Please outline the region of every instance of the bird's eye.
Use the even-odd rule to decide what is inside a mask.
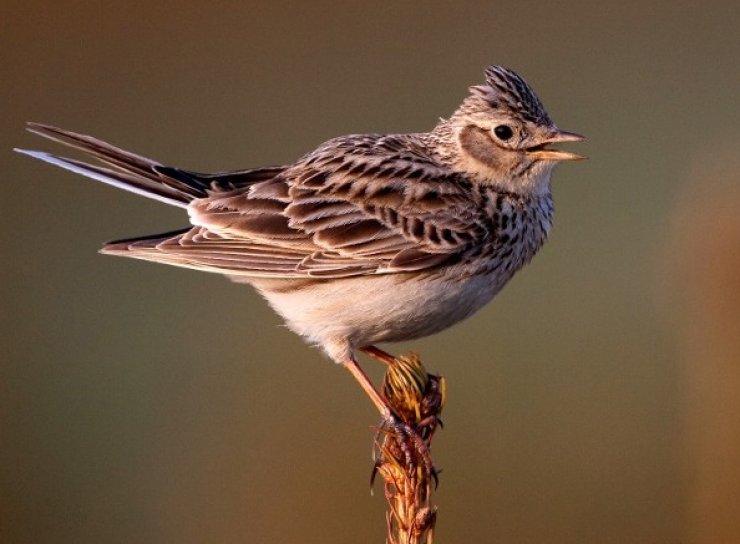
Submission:
[[[510,126],[506,125],[499,125],[494,128],[494,133],[496,137],[503,141],[507,141],[512,138],[513,134],[513,130]]]

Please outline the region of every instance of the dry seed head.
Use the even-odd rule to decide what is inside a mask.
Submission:
[[[421,406],[429,381],[429,377],[416,353],[398,356],[389,367],[385,375],[383,383],[383,394],[400,417],[408,423],[417,422],[421,419]]]
[[[376,448],[377,456],[376,471],[383,479],[385,496],[388,503],[387,522],[389,544],[432,544],[437,508],[431,504],[432,483],[436,481],[436,471],[425,463],[424,459],[410,445],[408,436],[392,427],[381,427],[377,437]],[[389,363],[383,382],[382,392],[397,416],[418,433],[427,448],[431,446],[431,440],[439,422],[439,415],[443,407],[446,395],[445,381],[442,377],[427,373],[418,356],[414,353],[397,357]]]

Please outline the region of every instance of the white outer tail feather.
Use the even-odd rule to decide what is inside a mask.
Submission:
[[[24,149],[14,148],[14,151],[43,161],[73,172],[96,180],[104,183],[166,204],[184,208],[188,208],[186,203],[147,191],[123,182],[112,176],[119,173],[102,167],[87,167],[82,163],[69,159],[63,157],[59,157],[49,153]],[[112,175],[105,175],[107,171]]]

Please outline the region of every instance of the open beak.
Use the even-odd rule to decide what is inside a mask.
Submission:
[[[586,138],[579,134],[558,129],[556,129],[549,134],[543,143],[525,150],[531,156],[537,159],[542,160],[562,161],[565,160],[582,160],[587,157],[566,151],[548,148],[549,144],[564,142],[582,141]]]

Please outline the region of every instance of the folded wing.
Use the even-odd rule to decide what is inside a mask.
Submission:
[[[107,243],[101,252],[225,274],[242,282],[251,277],[290,278],[337,278],[373,274],[425,270],[454,262],[463,252],[488,236],[487,219],[481,215],[484,196],[470,182],[439,166],[430,156],[418,135],[356,135],[330,140],[292,165],[210,174],[203,174],[172,168],[123,150],[94,138],[45,125],[31,124],[31,131],[82,151],[104,163],[104,167],[33,150],[24,153],[115,186],[187,209],[194,227],[163,234]]]

